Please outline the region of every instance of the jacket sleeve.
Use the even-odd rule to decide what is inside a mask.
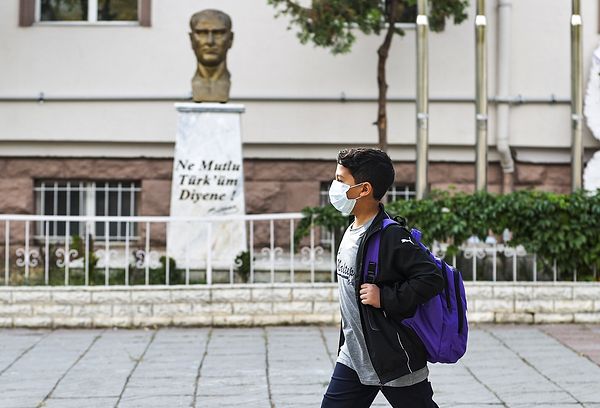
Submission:
[[[397,319],[411,318],[415,313],[418,306],[426,302],[441,292],[444,287],[444,279],[440,270],[426,252],[414,240],[406,229],[399,227],[389,227],[384,233],[381,240],[380,267],[393,269],[388,276],[398,277],[395,281],[384,280],[380,286],[380,300],[381,308]]]

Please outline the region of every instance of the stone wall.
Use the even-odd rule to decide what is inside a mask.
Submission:
[[[293,324],[338,324],[340,319],[337,284],[274,284],[256,284],[252,285],[176,286],[125,287],[0,287],[0,327],[87,327],[189,326],[235,326]],[[569,322],[600,323],[600,283],[474,283],[468,282],[469,322],[524,323],[565,323]]]

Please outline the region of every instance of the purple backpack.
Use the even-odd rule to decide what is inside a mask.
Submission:
[[[467,305],[463,281],[460,272],[442,260],[434,256],[430,251],[421,241],[421,232],[414,228],[410,232],[413,239],[422,247],[441,270],[445,281],[445,288],[441,293],[418,307],[414,316],[401,322],[411,328],[418,336],[425,347],[428,361],[432,363],[455,363],[465,354],[467,345],[468,329],[466,314]],[[378,263],[381,235],[388,226],[398,223],[392,219],[386,218],[380,231],[374,234],[368,241],[365,261],[364,282],[373,283],[379,269]]]

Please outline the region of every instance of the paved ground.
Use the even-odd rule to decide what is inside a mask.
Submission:
[[[243,329],[219,329],[215,328],[140,330],[46,330],[0,329],[0,408],[46,408],[219,407],[239,406],[250,408],[319,407],[322,395],[328,383],[336,353],[338,328],[333,327],[270,327]],[[472,328],[468,354],[457,365],[433,365],[431,377],[439,407],[600,407],[600,326],[481,326]],[[389,406],[381,394],[376,398],[375,407]]]

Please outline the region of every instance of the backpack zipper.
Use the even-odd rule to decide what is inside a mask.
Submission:
[[[446,302],[448,310],[451,310],[451,306],[450,291],[448,278],[447,273],[447,268],[445,262],[442,260],[441,262],[443,278],[444,278],[445,286],[444,293],[445,291]]]
[[[460,277],[459,272],[455,270],[454,273],[454,286],[456,298],[457,305],[458,321],[458,333],[460,334],[463,330],[463,307],[460,290],[459,283],[460,285]]]

